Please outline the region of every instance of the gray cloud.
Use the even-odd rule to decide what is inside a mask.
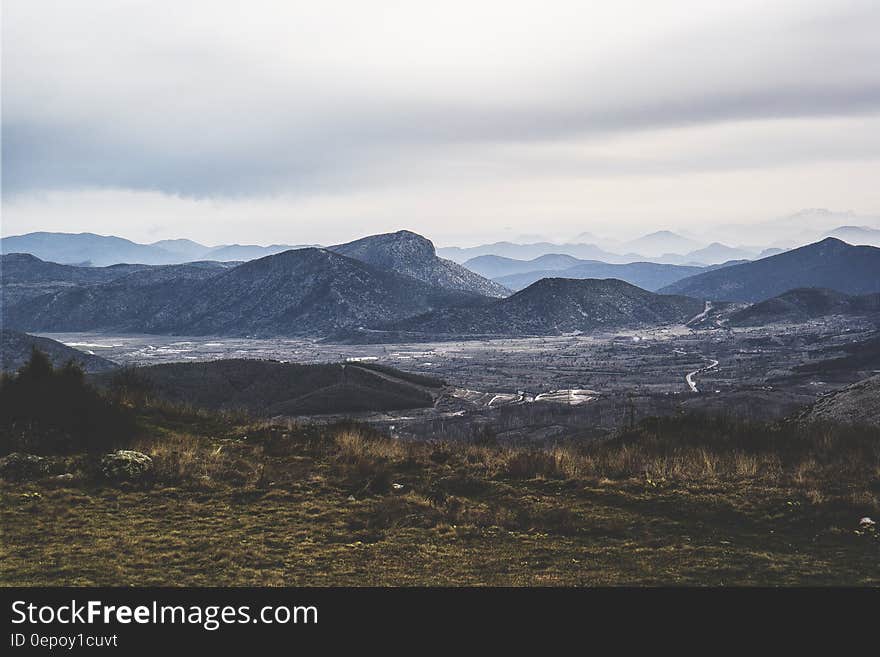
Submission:
[[[443,242],[493,240],[503,234],[536,233],[566,237],[588,230],[601,234],[711,225],[781,216],[812,205],[880,214],[880,39],[880,7],[875,0],[742,0],[736,3],[555,0],[327,1],[257,0],[248,3],[199,0],[161,4],[146,0],[47,2],[43,0],[7,0],[3,5],[3,232],[90,230],[146,240],[184,236],[208,242],[338,242],[372,232],[411,227]]]
[[[80,3],[69,13],[41,2],[12,0],[4,11],[3,152],[4,190],[8,195],[42,189],[100,187],[154,190],[199,197],[321,192],[375,185],[378,173],[398,161],[404,169],[431,165],[431,158],[457,148],[469,158],[479,158],[478,149],[496,145],[602,137],[663,128],[745,120],[854,115],[880,110],[880,40],[876,39],[880,8],[875,2],[784,3],[774,12],[752,11],[662,31],[643,26],[633,36],[596,51],[590,48],[592,10],[570,10],[567,34],[582,30],[583,48],[571,37],[554,51],[555,23],[537,29],[521,47],[539,48],[548,61],[532,61],[515,40],[497,43],[488,61],[443,52],[441,57],[421,56],[418,42],[391,46],[373,54],[330,38],[330,53],[319,52],[320,39],[271,41],[266,49],[254,40],[272,21],[271,9],[255,10],[250,25],[227,33],[193,32],[200,15],[160,19],[158,6],[132,2],[125,10],[97,12],[98,5]],[[292,21],[310,12],[277,6],[273,8]],[[281,60],[267,58],[273,47],[286,49]],[[201,11],[231,11],[212,2]],[[497,4],[499,25],[504,24],[503,4]],[[400,62],[416,54],[416,63]]]

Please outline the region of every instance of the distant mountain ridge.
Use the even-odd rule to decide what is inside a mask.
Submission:
[[[95,266],[106,266],[123,263],[152,265],[179,264],[197,260],[236,261],[253,259],[300,247],[287,245],[258,246],[254,245],[236,245],[206,246],[188,239],[169,239],[147,244],[137,243],[124,238],[86,233],[35,232],[22,235],[0,238],[0,254],[25,253],[34,255],[43,260],[64,264]]]
[[[668,230],[660,230],[622,244],[624,250],[646,256],[660,256],[670,253],[683,254],[699,249],[702,245],[693,239],[687,238]]]
[[[557,244],[546,242],[541,242],[525,244],[518,244],[510,242],[498,242],[474,247],[442,247],[437,249],[437,254],[441,257],[460,263],[470,260],[478,256],[487,255],[493,255],[522,260],[528,260],[549,254],[560,254],[567,255],[580,259],[600,260],[606,262],[619,263],[628,262],[639,258],[638,254],[633,254],[629,257],[623,256],[608,252],[593,244]]]
[[[520,290],[543,278],[553,277],[579,279],[598,278],[616,278],[650,291],[654,291],[687,277],[721,267],[741,263],[736,261],[704,266],[663,264],[652,262],[638,262],[623,264],[612,264],[599,261],[583,260],[560,254],[551,254],[527,261],[493,256],[479,256],[466,262],[465,266],[485,276],[490,276],[498,283],[512,290]]]
[[[695,275],[662,288],[660,292],[670,294],[680,294],[718,301],[736,301],[759,302],[798,288],[826,288],[851,295],[860,295],[880,292],[880,249],[868,246],[853,246],[834,238],[829,239],[762,259]]]

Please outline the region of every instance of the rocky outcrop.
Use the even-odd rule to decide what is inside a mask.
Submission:
[[[366,237],[349,243],[328,247],[333,252],[414,278],[420,281],[446,289],[473,293],[493,297],[503,297],[509,295],[510,291],[501,285],[485,278],[459,264],[437,257],[433,242],[411,231],[403,230],[397,232]]]
[[[143,480],[153,471],[153,461],[149,456],[140,452],[132,450],[118,450],[104,456],[101,460],[101,472],[104,477],[112,481],[121,482],[135,482]]]

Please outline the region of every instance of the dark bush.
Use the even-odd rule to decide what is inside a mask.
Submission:
[[[54,367],[46,354],[34,348],[28,362],[14,375],[4,374],[0,382],[0,455],[16,451],[40,454],[62,454],[105,451],[124,441],[133,432],[133,418],[125,409],[102,396],[98,391],[86,383],[82,369],[72,361],[59,368]]]

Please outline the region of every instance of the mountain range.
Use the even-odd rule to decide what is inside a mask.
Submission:
[[[465,266],[481,275],[492,278],[496,282],[511,290],[520,290],[543,278],[553,277],[579,279],[598,278],[616,278],[650,291],[655,291],[678,280],[720,267],[739,263],[733,262],[710,266],[689,266],[639,262],[624,264],[613,264],[592,260],[582,260],[563,254],[550,254],[528,261],[518,260],[496,256],[480,256],[466,262]]]
[[[515,241],[498,242],[472,247],[449,246],[438,249],[437,255],[460,264],[481,255],[493,255],[529,261],[547,254],[565,254],[581,259],[617,264],[641,262],[695,266],[715,265],[734,260],[753,259],[775,255],[779,251],[834,237],[853,244],[880,246],[880,218],[811,208],[788,216],[757,224],[725,225],[710,224],[712,229],[692,230],[684,234],[667,230],[656,231],[627,241],[609,239],[593,232],[582,232],[570,243],[558,243],[542,240],[537,236],[522,235]],[[209,246],[187,239],[166,239],[143,245],[120,237],[82,233],[36,232],[0,238],[0,253],[29,253],[45,260],[65,264],[100,266],[123,263],[136,264],[176,264],[201,260],[240,262],[276,254],[293,248],[320,247],[316,244],[276,244],[267,246],[243,244]],[[743,236],[748,236],[749,245],[742,245]]]
[[[3,326],[22,331],[79,331],[106,330],[180,335],[321,336],[372,330],[430,334],[544,335],[686,321],[701,312],[704,301],[754,303],[780,297],[742,312],[735,322],[768,322],[830,314],[861,312],[872,304],[870,298],[848,298],[880,293],[880,248],[852,246],[834,238],[755,261],[712,268],[646,263],[615,264],[578,260],[564,254],[547,255],[530,262],[487,256],[469,264],[489,274],[537,266],[560,267],[497,277],[496,282],[437,256],[432,242],[410,231],[397,231],[327,248],[294,249],[243,263],[197,262],[172,265],[124,265],[85,267],[46,262],[27,254],[1,255]],[[504,284],[524,288],[510,296]],[[824,288],[811,292],[800,288]]]
[[[501,287],[435,255],[430,242],[411,232],[375,236],[334,248],[357,257],[349,257],[328,249],[308,248],[291,250],[231,267],[220,263],[195,263],[187,265],[86,268],[59,265],[19,254],[3,255],[4,320],[8,326],[38,331],[118,330],[127,332],[250,335],[313,335],[422,314],[441,307],[490,301],[482,292],[503,293]]]
[[[78,233],[35,232],[22,235],[0,238],[0,254],[29,253],[41,259],[62,264],[105,266],[122,263],[159,265],[166,264],[177,264],[198,260],[227,261],[244,261],[278,253],[303,246],[277,245],[266,246],[248,245],[226,245],[210,247],[187,239],[162,240],[149,244],[143,244],[115,236],[106,236],[89,233]]]

